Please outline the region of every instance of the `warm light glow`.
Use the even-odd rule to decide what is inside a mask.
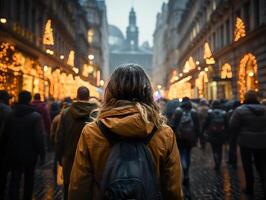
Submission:
[[[192,87],[190,81],[192,77],[193,76],[189,76],[185,78],[177,82],[176,82],[170,86],[168,94],[168,98],[171,99],[177,98],[181,98],[181,99],[186,96],[187,97],[191,98],[192,96]]]
[[[178,76],[175,76],[174,79],[175,81],[179,79]]]
[[[200,71],[201,69],[201,67],[196,68]]]
[[[208,43],[206,42],[205,41],[204,50],[204,58],[206,62],[206,64],[211,65],[211,64],[215,64],[215,59],[213,57],[212,52]]]
[[[92,43],[93,41],[94,33],[92,29],[91,28],[88,32],[88,43]]]
[[[199,65],[201,63],[198,61],[196,61],[196,65]]]
[[[160,90],[162,87],[163,86],[159,85],[156,87]]]
[[[101,80],[100,82],[100,86],[103,87],[105,82],[103,81],[105,80]]]
[[[204,71],[207,72],[209,71],[207,66],[206,68],[205,66]]]
[[[250,53],[247,54],[246,53],[242,59],[241,59],[239,68],[238,79],[239,93],[240,101],[243,102],[244,98],[244,94],[249,90],[253,90],[258,91],[258,86],[257,71],[258,67],[257,62],[255,56]]]
[[[196,68],[196,65],[193,58],[190,56],[188,60],[187,60],[183,69],[183,72],[186,73],[187,73],[192,70]]]
[[[7,23],[7,19],[5,18],[0,18],[0,23],[4,24]]]
[[[48,21],[46,23],[44,31],[43,40],[43,44],[46,45],[54,45],[53,30],[51,22],[51,19],[48,19]]]
[[[48,66],[46,64],[44,67],[44,72],[47,72],[48,68]]]
[[[54,51],[53,51],[49,49],[47,49],[46,52],[47,54],[54,55]]]
[[[178,75],[181,77],[183,77],[183,74],[181,73]]]
[[[60,55],[60,59],[63,60],[64,59],[64,55]]]
[[[73,67],[73,71],[77,74],[79,73],[79,69],[77,67]]]
[[[238,17],[237,16],[236,21],[234,33],[234,41],[238,41],[239,39],[244,37],[246,36],[245,25],[242,19]]]
[[[94,60],[94,55],[90,54],[89,56],[88,54],[88,59],[90,60]]]
[[[223,79],[230,78],[228,79],[232,78],[232,72],[231,65],[230,65],[227,63],[226,63],[222,66],[221,73],[221,79]]]
[[[96,80],[97,86],[100,86],[100,82],[101,78],[100,80],[101,74],[100,70],[97,71]]]
[[[72,50],[70,50],[67,62],[68,65],[73,66],[74,66],[75,52]]]
[[[205,96],[206,88],[206,83],[208,83],[208,76],[206,72],[204,71],[203,71],[199,73],[198,77],[195,81],[195,84],[198,90],[198,96],[199,98],[203,98]]]

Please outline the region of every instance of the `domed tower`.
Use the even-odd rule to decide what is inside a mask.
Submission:
[[[133,8],[132,8],[129,14],[129,24],[127,28],[127,39],[126,37],[128,47],[132,50],[137,50],[138,48],[138,35],[139,33],[138,28],[136,24],[136,14]]]

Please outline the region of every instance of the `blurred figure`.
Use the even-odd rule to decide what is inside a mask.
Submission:
[[[220,108],[220,102],[216,100],[215,99],[212,103],[212,107],[213,108],[208,111],[208,116],[205,123],[203,127],[203,131],[207,138],[207,139],[211,145],[215,164],[214,170],[219,171],[221,165],[223,153],[223,144],[225,143],[226,139],[226,112]]]
[[[176,134],[177,139],[178,140],[178,145],[181,157],[181,161],[183,169],[183,173],[184,177],[183,182],[184,186],[189,186],[189,172],[191,157],[191,149],[196,145],[199,135],[199,121],[197,113],[193,108],[192,110],[192,105],[190,99],[186,97],[182,99],[182,102],[179,109],[179,107],[178,107],[173,115],[172,121],[171,124],[173,129]]]
[[[130,174],[137,172],[143,176],[143,171],[140,170],[137,164],[131,172],[132,165],[127,165],[129,161],[136,163],[135,157],[144,158],[142,162],[151,164],[146,171],[153,172],[156,177],[159,176],[158,190],[152,191],[157,193],[161,191],[163,199],[169,199],[182,200],[182,194],[181,179],[182,175],[178,151],[174,135],[171,129],[163,123],[163,118],[160,114],[159,109],[153,98],[153,94],[151,84],[149,78],[141,67],[135,64],[127,64],[119,67],[114,71],[107,86],[105,91],[103,107],[100,111],[98,119],[94,122],[86,125],[81,135],[77,149],[71,176],[69,191],[69,200],[104,199],[102,198],[123,199],[141,199],[135,196],[143,195],[146,190],[143,188],[142,193],[136,193],[140,187],[133,187],[128,183],[114,183],[115,186],[120,186],[115,191],[108,193],[109,189],[104,187],[106,178],[113,177],[117,178],[117,172],[121,172],[126,177]],[[112,158],[107,157],[117,151],[116,158],[119,165],[112,165],[108,163]],[[145,158],[138,150],[141,144],[146,145],[141,147],[148,150]],[[130,149],[131,151],[134,144],[139,154],[125,154]],[[144,188],[150,187],[155,185],[157,181],[149,182],[146,178],[145,181],[149,183],[144,185]],[[124,198],[115,198],[110,197],[121,192],[125,195]],[[133,190],[131,198],[128,198],[128,191],[122,190],[126,187],[129,191]],[[143,180],[139,181],[137,186],[143,186]],[[107,169],[113,169],[113,174],[108,173]],[[121,143],[114,139],[118,137],[122,139]],[[126,148],[121,152],[119,144]],[[136,144],[135,139],[142,142]],[[124,142],[125,140],[130,142],[129,144]],[[153,159],[149,160],[150,155]],[[158,199],[156,198],[146,198],[149,199]],[[109,186],[113,189],[112,185]]]
[[[4,90],[0,90],[0,199],[3,199],[5,190],[2,188],[5,188],[6,176],[6,163],[4,162],[5,150],[6,145],[3,138],[6,125],[10,118],[12,114],[12,110],[9,106],[9,101],[11,97],[9,96],[8,92]]]
[[[51,121],[49,112],[48,107],[45,102],[41,101],[41,97],[39,93],[37,93],[34,95],[34,99],[31,104],[34,108],[36,112],[38,112],[41,116],[44,124],[46,140],[46,143],[48,150],[51,150],[51,146],[49,138],[50,138],[50,131]]]
[[[203,127],[206,122],[208,115],[209,108],[209,104],[207,100],[205,99],[201,99],[197,109],[198,116],[199,120],[200,131],[202,134]],[[200,140],[201,146],[204,150],[205,148],[205,142],[206,144],[203,134],[200,135]]]
[[[29,105],[31,98],[31,94],[27,91],[23,91],[19,93],[18,102],[14,107],[14,114],[8,122],[6,131],[5,132],[4,140],[6,144],[6,155],[4,159],[8,166],[8,168],[11,172],[11,177],[9,191],[9,199],[19,199],[21,180],[22,175],[24,175],[24,185],[23,200],[30,200],[32,199],[34,180],[34,173],[36,165],[38,158],[40,158],[41,163],[44,163],[45,155],[44,141],[43,134],[44,131],[41,117],[39,113],[35,112],[33,107]]]
[[[231,117],[235,109],[241,105],[240,101],[236,100],[233,103],[232,108],[227,113],[227,129],[228,133],[229,149],[228,161],[227,163],[232,166],[233,169],[236,169],[237,165],[237,141],[235,136],[231,130],[229,125]]]
[[[93,111],[98,107],[97,104],[89,102],[90,97],[90,93],[88,88],[84,87],[79,87],[77,91],[77,101],[73,103],[70,107],[64,110],[61,115],[59,129],[57,145],[56,150],[57,148],[57,154],[59,161],[62,165],[63,169],[64,189],[64,199],[68,199],[67,195],[68,193],[68,188],[70,176],[71,171],[75,155],[77,144],[79,140],[81,132],[86,123],[91,122],[95,116],[93,116]]]
[[[167,119],[167,123],[169,126],[172,120],[173,115],[176,109],[180,104],[179,100],[178,99],[174,99],[169,101],[166,103],[166,105],[164,113]]]
[[[163,98],[161,98],[157,100],[156,103],[157,103],[162,114],[165,114],[166,105],[167,103],[167,99]]]
[[[261,104],[266,106],[266,99],[263,99],[261,102]]]
[[[254,184],[253,163],[253,159],[261,181],[264,193],[264,200],[266,197],[266,135],[266,107],[260,104],[258,98],[256,91],[248,91],[245,95],[245,99],[243,105],[237,108],[232,115],[230,122],[232,133],[237,139],[240,149],[242,162],[245,174],[246,184],[246,189],[243,191],[248,195],[254,195]]]
[[[53,101],[55,102],[52,102],[50,107],[50,111],[49,114],[50,112],[50,116],[51,122],[52,122],[55,117],[59,114],[61,110],[61,106],[59,102]]]

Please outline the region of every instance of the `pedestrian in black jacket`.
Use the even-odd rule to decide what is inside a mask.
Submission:
[[[246,184],[246,189],[243,191],[248,195],[254,195],[254,190],[253,159],[257,170],[261,180],[265,197],[266,199],[266,106],[259,104],[257,93],[254,91],[248,91],[245,96],[244,104],[236,109],[232,115],[230,122],[231,129],[237,140],[240,147],[241,157],[244,170],[245,174]]]
[[[31,99],[31,95],[28,91],[23,91],[19,94],[18,103],[13,107],[14,113],[8,122],[4,137],[4,140],[6,145],[5,149],[6,153],[5,160],[11,173],[11,178],[9,190],[9,199],[19,199],[20,184],[22,175],[24,175],[24,184],[23,200],[30,200],[32,199],[34,180],[34,173],[36,165],[38,158],[40,158],[41,162],[44,162],[45,157],[44,138],[43,136],[44,130],[41,117],[37,112],[35,112],[33,107],[29,105]]]
[[[205,123],[203,127],[203,133],[206,137],[209,143],[211,144],[215,165],[214,169],[219,172],[221,166],[223,151],[223,144],[225,143],[226,139],[226,132],[225,134],[226,128],[226,112],[220,108],[221,105],[219,101],[216,100],[212,102],[212,107],[213,108],[208,111],[208,115]]]
[[[182,101],[181,105],[176,110],[173,115],[171,126],[176,135],[181,158],[181,162],[182,164],[184,177],[183,181],[183,185],[185,186],[189,186],[189,171],[191,155],[191,150],[196,144],[199,137],[200,130],[199,121],[197,113],[193,108],[192,110],[192,104],[189,98],[185,97]]]
[[[5,141],[3,141],[3,138],[6,125],[8,121],[12,115],[12,110],[9,106],[9,101],[10,97],[7,91],[3,90],[0,90],[0,199],[2,199],[3,194],[4,190],[2,188],[4,187],[6,180],[6,165],[4,160],[5,152]]]

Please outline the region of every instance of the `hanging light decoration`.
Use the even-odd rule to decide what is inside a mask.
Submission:
[[[43,44],[46,45],[52,45],[50,46],[54,45],[54,42],[53,31],[51,19],[48,19],[45,26],[43,38]]]
[[[225,79],[228,78],[228,79],[232,78],[232,72],[231,65],[227,63],[226,63],[222,66],[221,73],[221,79]]]
[[[74,66],[75,52],[72,50],[70,50],[67,62],[67,64],[73,67]]]
[[[235,42],[239,40],[239,39],[244,37],[246,36],[245,25],[242,19],[238,17],[236,19],[234,34],[234,40]]]
[[[208,43],[209,42],[205,42],[204,49],[204,58],[206,62],[206,64],[211,65],[211,64],[215,64],[215,61],[213,57],[212,52]]]

